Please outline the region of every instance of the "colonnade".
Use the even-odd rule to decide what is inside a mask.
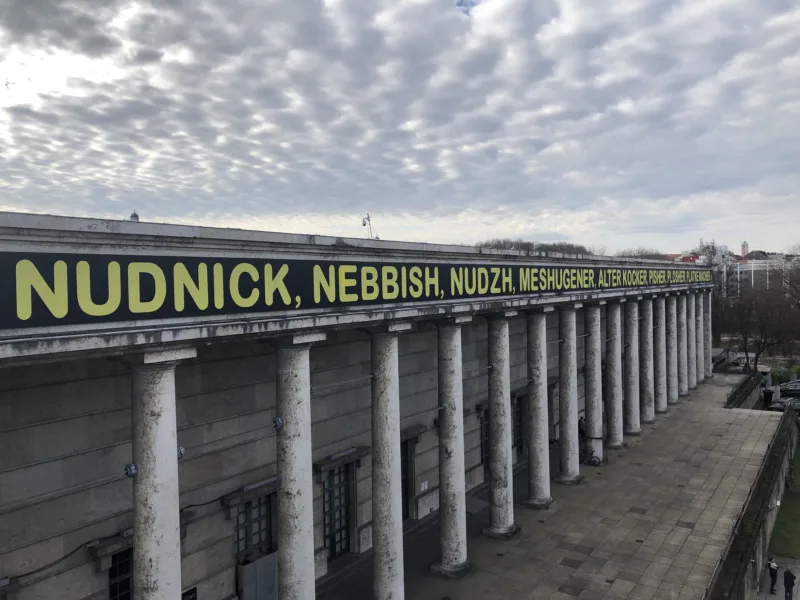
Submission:
[[[527,311],[528,415],[527,421],[528,489],[524,506],[541,509],[552,504],[548,418],[547,344],[546,313],[557,310],[559,321],[559,482],[573,486],[580,481],[578,415],[577,309],[584,308],[586,437],[595,455],[602,459],[604,447],[621,447],[625,435],[640,435],[642,423],[650,423],[711,374],[711,291],[704,290],[608,300],[605,333],[601,327],[601,302],[561,304]],[[133,459],[139,473],[134,477],[134,562],[133,585],[140,600],[178,600],[181,592],[181,580],[175,388],[175,364],[196,354],[193,349],[146,354],[133,364]],[[310,600],[315,596],[311,422],[310,345],[325,339],[324,332],[287,337],[276,342],[277,354],[278,574],[281,600]],[[372,330],[372,487],[374,595],[375,600],[404,599],[398,336],[411,327],[401,322]],[[472,317],[461,317],[438,322],[440,522],[441,559],[433,568],[444,575],[457,576],[469,570],[466,518],[461,327]],[[514,517],[509,321],[517,311],[488,314],[490,438],[490,522],[483,532],[490,537],[509,538],[519,530]],[[606,347],[606,382],[603,386],[602,347]]]

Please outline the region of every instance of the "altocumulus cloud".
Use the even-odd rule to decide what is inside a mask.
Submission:
[[[800,121],[800,8],[795,0],[617,0],[613,2],[498,0],[3,0],[0,17],[0,208],[88,216],[125,216],[134,208],[146,219],[361,236],[360,217],[369,210],[381,237],[465,243],[499,235],[620,246],[643,244],[679,250],[702,236],[772,247],[792,244],[798,215],[798,125]]]

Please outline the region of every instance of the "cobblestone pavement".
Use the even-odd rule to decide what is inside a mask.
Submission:
[[[701,600],[728,538],[737,513],[741,510],[780,419],[779,412],[722,409],[726,395],[739,379],[735,376],[717,374],[712,381],[702,384],[666,415],[658,415],[655,425],[643,425],[642,436],[626,438],[627,447],[610,452],[608,464],[595,468],[583,466],[584,483],[574,487],[553,484],[552,496],[557,500],[549,510],[535,511],[518,504],[526,494],[525,469],[515,477],[516,519],[523,531],[509,542],[481,537],[480,528],[488,522],[488,509],[468,515],[469,553],[476,566],[465,578],[456,581],[439,578],[428,570],[438,557],[438,524],[406,539],[405,548],[406,599],[413,600],[561,600],[615,598]],[[348,577],[317,596],[322,600],[368,599],[372,597],[371,563],[366,559]]]

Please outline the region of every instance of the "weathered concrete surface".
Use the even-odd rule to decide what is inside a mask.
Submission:
[[[696,325],[696,374],[698,382],[702,382],[705,378],[705,338],[704,315],[704,292],[694,293]]]
[[[677,326],[678,366],[678,386],[679,396],[684,396],[688,394],[689,388],[688,361],[688,352],[687,343],[688,339],[687,326],[687,296],[682,294],[676,297],[677,307]]]
[[[674,296],[669,296],[665,298],[666,310],[666,342],[667,364],[667,400],[669,405],[677,404],[679,400],[679,362],[678,339],[677,312],[677,298]]]
[[[283,420],[283,427],[277,431],[277,468],[279,483],[277,506],[280,517],[277,521],[278,565],[278,583],[280,598],[288,600],[302,600],[313,596],[314,580],[308,575],[315,572],[311,424],[310,345],[280,347],[277,352],[276,403],[277,416]]]
[[[654,300],[654,400],[656,413],[665,413],[668,409],[668,375],[666,333],[666,299],[663,297],[659,297]]]
[[[589,444],[595,456],[602,460],[603,456],[602,392],[602,366],[601,361],[603,338],[601,330],[601,317],[599,304],[585,307],[586,335],[586,362],[584,378],[585,383],[586,409],[586,433]]]
[[[438,371],[440,407],[439,418],[439,466],[440,490],[439,494],[441,558],[434,568],[444,574],[458,574],[468,568],[465,492],[462,350],[461,326],[457,324],[439,325]]]
[[[133,462],[138,471],[133,479],[134,513],[134,531],[133,538],[134,558],[132,581],[138,597],[144,600],[171,600],[181,593],[181,552],[180,535],[175,378],[175,368],[180,356],[172,352],[147,355],[133,365],[133,385],[132,408],[133,432],[132,450]],[[184,358],[191,358],[196,353],[192,350],[185,352]]]
[[[552,502],[550,486],[550,460],[547,411],[548,411],[547,384],[547,357],[546,312],[528,313],[527,320],[528,341],[527,356],[529,380],[528,385],[529,408],[528,415],[528,430],[530,434],[528,446],[528,495],[524,504],[532,508],[547,508]]]
[[[641,318],[640,323],[640,389],[641,423],[651,424],[655,419],[655,390],[654,367],[654,332],[653,328],[654,318],[653,299],[645,298],[640,303]]]
[[[710,290],[703,293],[704,299],[703,303],[704,307],[704,343],[705,357],[704,361],[705,375],[706,380],[713,377],[713,365],[712,348],[713,344],[712,333],[712,314],[712,293]]]
[[[686,297],[687,317],[686,321],[687,337],[687,354],[688,376],[688,385],[690,389],[696,388],[698,382],[697,373],[697,337],[696,304],[694,294],[690,293]]]
[[[625,306],[625,317],[624,338],[625,342],[624,355],[624,435],[629,436],[636,436],[641,432],[640,417],[640,384],[639,379],[640,375],[639,332],[639,320],[638,301],[628,301]]]
[[[374,576],[373,599],[378,600],[404,600],[403,543],[400,438],[400,407],[398,356],[398,338],[396,333],[381,333],[372,335],[372,442],[372,507],[373,517],[372,536]]]
[[[740,377],[719,374],[690,394],[690,401],[675,407],[624,449],[612,451],[607,465],[585,471],[585,483],[575,487],[557,487],[557,502],[546,512],[523,511],[517,514],[523,532],[514,540],[501,542],[481,537],[478,532],[488,518],[487,511],[468,517],[470,553],[477,566],[463,581],[443,581],[428,574],[428,562],[437,551],[435,526],[408,540],[405,553],[408,597],[417,600],[440,600],[445,597],[463,600],[484,600],[488,598],[570,600],[577,598],[670,598],[699,600],[728,539],[736,515],[742,508],[781,415],[764,411],[727,410],[720,407]],[[343,583],[320,594],[317,600],[348,600],[354,597],[370,597],[369,569],[366,565]]]
[[[576,309],[571,306],[559,309],[560,335],[561,339],[559,350],[559,426],[560,473],[558,479],[561,483],[574,484],[580,482],[579,454],[577,360],[576,339],[577,332]]]
[[[622,339],[621,320],[622,304],[618,302],[612,302],[607,305],[607,331],[608,343],[606,371],[607,375],[607,391],[605,395],[608,427],[607,436],[608,447],[613,448],[621,447],[623,443],[623,400],[622,377]]]

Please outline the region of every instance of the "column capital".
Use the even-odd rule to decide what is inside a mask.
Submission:
[[[409,322],[390,322],[383,324],[374,326],[374,327],[365,328],[364,330],[371,335],[397,335],[401,333],[410,331],[413,325]]]
[[[575,310],[579,309],[583,307],[583,302],[569,302],[558,306],[559,311],[564,310]]]
[[[187,348],[179,348],[160,350],[153,350],[137,354],[127,355],[124,360],[133,367],[140,367],[175,364],[183,360],[189,360],[197,357],[197,350],[193,347]]]
[[[324,332],[306,332],[304,333],[298,333],[293,335],[276,338],[270,341],[277,347],[285,347],[304,346],[319,342],[324,342],[327,338],[327,334]]]
[[[519,314],[519,310],[512,310],[502,310],[484,314],[483,317],[488,320],[493,319],[505,319],[514,317]]]
[[[473,315],[457,315],[459,316],[445,317],[432,320],[432,323],[438,327],[451,326],[461,326],[467,324],[472,323],[473,319]]]
[[[549,305],[547,306],[536,306],[525,310],[525,313],[529,314],[544,313],[554,312],[556,307]]]

